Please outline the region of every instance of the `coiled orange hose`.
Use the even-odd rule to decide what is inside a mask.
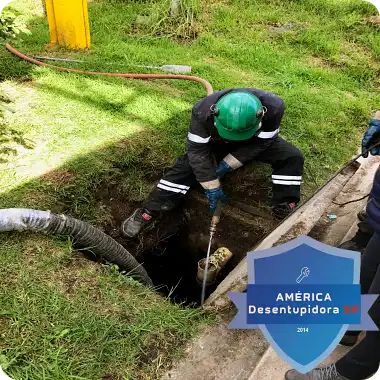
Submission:
[[[168,74],[150,74],[114,73],[94,72],[71,69],[48,64],[45,63],[25,55],[17,50],[9,44],[5,44],[7,49],[18,57],[24,60],[37,65],[51,68],[70,73],[76,73],[90,75],[95,75],[111,77],[116,77],[136,79],[167,79],[188,80],[200,83],[204,85],[206,89],[208,96],[214,92],[212,87],[210,83],[205,79],[193,76],[182,75]]]

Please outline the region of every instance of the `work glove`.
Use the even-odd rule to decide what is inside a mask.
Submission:
[[[231,166],[227,164],[223,159],[219,164],[216,170],[216,174],[219,179],[220,179],[225,175],[232,170]]]
[[[218,187],[219,188],[212,189],[208,189],[204,192],[206,192],[206,195],[210,203],[210,209],[211,213],[214,213],[216,206],[218,200],[222,201],[226,201],[227,200],[226,196],[223,191],[222,188]]]
[[[369,127],[364,136],[362,142],[362,153],[363,153],[368,150],[371,146],[379,142],[380,140],[380,120],[376,119],[371,119],[370,124],[369,122]],[[380,145],[370,150],[371,155],[376,156],[376,155],[380,155]],[[363,157],[366,158],[368,157],[368,152],[365,154],[363,154]]]

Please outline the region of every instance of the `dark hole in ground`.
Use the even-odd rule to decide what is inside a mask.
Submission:
[[[162,286],[158,290],[175,302],[190,305],[199,306],[202,288],[197,279],[198,262],[206,257],[209,238],[208,231],[208,218],[201,220],[199,215],[190,217],[173,237],[143,253],[140,260],[151,277],[155,285]],[[249,250],[266,235],[264,227],[257,224],[255,229],[225,215],[219,225],[212,246],[210,254],[220,247],[226,247],[233,253],[233,257],[220,272],[215,283],[206,289],[206,298],[210,295],[230,272],[234,269]],[[194,208],[192,213],[197,214]]]
[[[123,194],[120,194],[118,186],[105,182],[98,191],[97,198],[101,205],[109,207],[111,211],[112,219],[111,223],[105,227],[105,231],[132,253],[148,272],[159,292],[169,297],[175,302],[188,305],[200,303],[201,293],[201,287],[196,280],[198,261],[205,258],[209,240],[209,228],[211,217],[209,210],[209,205],[203,191],[200,187],[192,190],[188,195],[182,207],[165,214],[155,226],[145,231],[133,240],[123,238],[120,234],[120,224],[141,204],[128,201]],[[221,247],[226,247],[233,253],[233,257],[219,274],[215,283],[207,289],[207,297],[220,283],[239,263],[244,256],[260,241],[275,228],[276,224],[271,218],[249,213],[233,206],[233,202],[223,206],[222,217],[212,246],[211,254]],[[238,199],[243,204],[255,207],[265,212],[261,205],[270,204],[270,185],[266,178],[258,177],[255,171],[245,168],[231,175],[225,183],[228,199]]]
[[[158,291],[169,297],[176,303],[183,303],[189,305],[193,304],[197,305],[200,301],[201,295],[201,289],[196,280],[198,261],[206,256],[206,252],[199,247],[195,247],[189,244],[188,240],[191,230],[188,225],[181,228],[181,230],[164,245],[160,245],[145,253],[144,266],[151,277],[155,285],[158,286]],[[216,286],[214,285],[206,290],[209,294]]]
[[[107,198],[113,202],[107,202],[111,208],[113,219],[112,224],[106,227],[106,232],[125,247],[144,267],[152,279],[158,291],[175,302],[187,305],[199,305],[201,296],[201,287],[196,280],[198,261],[206,257],[209,238],[209,227],[211,219],[211,215],[208,210],[208,204],[203,194],[194,190],[187,198],[183,206],[164,215],[160,221],[133,240],[125,239],[120,235],[120,226],[122,221],[132,213],[139,204],[122,201],[116,192],[108,189]],[[211,293],[251,249],[273,229],[275,225],[272,220],[245,213],[240,210],[227,205],[223,207],[222,215],[212,247],[211,254],[221,247],[226,247],[233,253],[233,257],[219,274],[215,283],[207,289],[206,297]],[[103,196],[101,201],[105,203]]]

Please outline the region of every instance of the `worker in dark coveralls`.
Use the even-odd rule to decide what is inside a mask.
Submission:
[[[197,182],[201,184],[210,203],[210,211],[214,211],[217,201],[225,201],[226,197],[219,180],[226,174],[254,160],[260,161],[271,165],[273,169],[272,177],[273,187],[273,215],[279,219],[283,219],[293,212],[300,199],[300,191],[304,162],[302,153],[295,147],[278,136],[285,108],[283,100],[272,93],[252,88],[222,90],[202,99],[193,107],[192,116],[187,138],[187,152],[176,160],[174,165],[159,182],[142,206],[133,213],[122,225],[122,234],[131,238],[136,236],[146,225],[150,223],[161,213],[172,209],[178,205],[192,186]]]
[[[378,371],[380,363],[380,331],[367,331],[364,339],[336,363],[319,369],[315,369],[306,374],[302,374],[294,370],[289,371],[285,376],[285,380],[362,380],[370,378]],[[362,294],[380,294],[380,167],[375,177],[373,186],[367,208],[368,221],[374,233],[364,251],[362,258],[360,280]],[[380,111],[378,111],[375,116],[370,122],[369,127],[363,139],[362,148],[364,153],[380,140]],[[378,298],[368,313],[380,329],[380,299]],[[348,331],[342,340],[341,344],[354,346],[357,343],[360,332],[354,332]],[[375,156],[380,155],[380,147],[372,148],[370,153]],[[345,244],[346,249],[349,244]]]

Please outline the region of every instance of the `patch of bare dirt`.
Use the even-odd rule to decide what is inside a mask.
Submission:
[[[28,192],[28,199],[30,202],[31,200],[33,204],[40,204],[47,203],[46,201],[48,197],[45,193],[39,190],[30,190],[32,191]]]
[[[203,59],[204,63],[209,64],[215,63],[217,60],[218,59],[210,57],[206,57]]]
[[[350,92],[345,92],[344,95],[347,99],[354,99],[356,97],[355,94],[354,94]]]
[[[9,317],[5,315],[0,315],[0,338],[2,334],[8,331],[9,328],[11,327],[12,321],[11,317]]]
[[[42,238],[35,242],[28,245],[28,247],[24,250],[23,259],[24,263],[29,266],[37,264],[41,261],[41,256],[47,257],[51,257],[58,260],[61,254],[61,250],[54,245],[53,241],[46,238]]]
[[[223,185],[229,198],[243,202],[249,205],[254,205],[260,207],[260,203],[269,206],[272,194],[272,186],[270,176],[265,175],[262,171],[257,171],[256,162],[254,166],[250,165],[243,167],[238,170],[231,173],[225,177]]]
[[[113,221],[105,228],[106,232],[137,257],[143,257],[145,252],[149,252],[153,249],[158,253],[164,249],[169,239],[178,233],[180,229],[187,225],[191,226],[188,234],[199,237],[192,239],[204,244],[203,251],[207,248],[206,239],[201,238],[208,235],[211,217],[207,200],[200,190],[194,190],[192,194],[197,194],[196,199],[190,197],[185,201],[184,206],[170,212],[163,214],[154,226],[144,232],[135,239],[125,239],[120,232],[120,227],[123,221],[133,213],[135,209],[142,205],[137,202],[129,202],[120,196],[116,187],[103,188],[98,195],[110,209]],[[264,221],[257,215],[250,215],[236,208],[237,219],[242,226],[238,229],[236,219],[231,218],[234,214],[230,205],[228,215],[224,215],[218,228],[218,233],[216,239],[216,244],[232,247],[241,255],[244,251],[248,250],[269,231],[268,221]],[[249,185],[242,182],[235,185],[241,191],[233,190],[234,197],[241,199],[241,203],[249,203],[253,200],[268,199],[268,185],[258,186],[253,186],[248,190]],[[244,217],[252,219],[244,224]],[[235,184],[236,180],[231,182]]]
[[[280,25],[282,24],[274,24],[268,28],[272,31],[279,32],[286,32],[292,30],[294,27],[294,25],[290,23],[291,24]]]
[[[331,222],[326,216],[325,218],[321,218],[319,222],[313,227],[308,235],[309,236],[314,239],[318,241],[323,241],[323,237],[326,235],[326,231]]]
[[[309,58],[309,62],[312,66],[320,68],[327,70],[333,70],[335,69],[333,65],[331,65],[328,61],[317,56],[312,56]]]
[[[303,222],[299,222],[293,226],[289,231],[278,240],[274,246],[277,246],[282,245],[290,241],[295,239],[300,236],[305,234],[305,223]]]
[[[57,278],[62,284],[63,293],[68,296],[72,295],[83,289],[94,291],[94,296],[96,293],[96,291],[99,287],[99,283],[98,279],[96,275],[99,272],[100,268],[96,263],[89,261],[85,256],[81,254],[76,252],[74,257],[70,260],[69,264],[57,274]]]
[[[76,177],[77,176],[73,173],[69,171],[65,170],[54,170],[42,176],[41,179],[51,182],[57,187],[61,187],[66,185],[74,181]]]
[[[368,18],[368,21],[378,26],[380,26],[380,16],[378,15],[376,16],[372,16]]]
[[[113,374],[105,374],[107,375],[103,376],[102,380],[123,380],[123,377],[121,375]]]
[[[23,261],[27,267],[38,267],[45,264],[42,262],[47,259],[51,259],[62,264],[58,271],[45,272],[44,280],[48,284],[53,284],[60,283],[63,294],[69,296],[76,293],[81,289],[85,289],[96,290],[99,286],[97,275],[102,268],[97,263],[90,260],[82,253],[74,251],[62,251],[61,247],[56,246],[54,242],[50,239],[39,236],[38,241],[29,244],[27,248],[24,250]]]
[[[134,239],[126,239],[121,234],[120,228],[123,221],[133,213],[136,208],[141,207],[140,203],[129,201],[120,194],[118,186],[104,183],[96,196],[97,200],[103,204],[111,211],[111,222],[104,227],[105,232],[121,244],[142,263],[156,286],[164,286],[158,291],[168,295],[175,289],[171,296],[179,302],[199,302],[199,286],[196,282],[197,262],[206,256],[209,238],[209,231],[211,219],[208,202],[202,189],[198,186],[191,191],[182,206],[161,215],[155,223],[145,230]],[[220,274],[219,282],[234,268],[247,253],[275,227],[273,220],[250,214],[226,204],[212,246],[212,252],[221,247],[227,247],[233,252],[234,256]],[[259,199],[268,199],[268,182],[263,178],[263,189],[258,183],[254,183],[248,174],[240,173],[241,178],[237,180],[235,176],[229,180],[229,193],[238,196],[237,187],[245,197],[242,202],[253,203]]]
[[[152,333],[147,336],[144,341],[144,349],[142,353],[139,357],[139,362],[144,365],[152,364],[150,363],[161,358],[163,359],[171,353],[177,346],[182,343],[178,341],[178,337],[169,330],[165,331],[165,338],[164,340],[160,337],[158,333]]]

